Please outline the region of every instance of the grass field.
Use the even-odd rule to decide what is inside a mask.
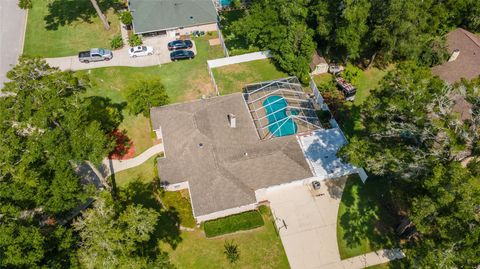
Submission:
[[[175,208],[179,215],[180,223],[183,227],[194,228],[196,224],[196,222],[193,216],[188,189],[184,189],[179,191],[163,191],[160,196],[163,205],[167,208]]]
[[[122,103],[126,104],[126,89],[140,80],[147,79],[160,79],[164,85],[169,96],[171,103],[179,102],[197,99],[204,95],[214,94],[213,87],[208,73],[206,61],[209,59],[219,58],[224,55],[220,46],[209,46],[208,39],[216,37],[216,33],[212,33],[200,38],[195,39],[198,53],[195,59],[188,61],[182,61],[166,64],[161,66],[141,67],[137,68],[133,67],[114,67],[85,70],[76,72],[80,76],[89,76],[91,86],[86,92],[85,96],[100,96],[110,98],[113,103]],[[149,120],[141,115],[137,116],[129,115],[128,110],[123,110],[124,120],[119,128],[127,130],[127,136],[133,141],[136,150],[134,155],[137,155],[153,145],[154,140],[151,135],[151,130]]]
[[[206,238],[202,229],[196,229],[192,232],[181,232],[181,242],[173,249],[165,244],[161,247],[169,253],[170,259],[177,268],[247,268],[278,269],[289,268],[288,261],[280,239],[276,232],[270,210],[266,212],[261,211],[265,222],[264,226],[254,230],[213,238]],[[233,265],[228,262],[224,253],[224,245],[226,241],[232,242],[238,246],[240,259]]]
[[[337,238],[340,255],[342,259],[349,258],[380,249],[394,247],[396,243],[394,234],[392,228],[396,222],[396,220],[385,207],[382,194],[386,187],[381,179],[370,178],[363,184],[357,175],[350,177],[347,181],[342,197],[339,209],[337,223]]]
[[[349,137],[355,133],[361,131],[363,127],[360,122],[360,109],[362,105],[366,100],[370,94],[370,92],[378,86],[381,80],[391,68],[391,67],[385,69],[371,68],[367,70],[361,71],[354,86],[357,88],[354,102],[344,102],[343,112],[338,114],[337,119],[341,126],[346,136]],[[332,74],[322,74],[320,75],[314,76],[314,80],[317,86],[327,83],[332,79]]]
[[[118,187],[123,187],[127,185],[132,182],[137,181],[145,183],[149,183],[154,181],[158,176],[156,166],[156,160],[157,156],[154,156],[139,166],[115,173],[115,182]]]
[[[120,33],[120,25],[118,17],[113,8],[108,9],[106,15],[111,27],[109,31],[105,30],[102,23],[98,17],[90,2],[85,0],[79,1],[49,0],[33,0],[33,8],[29,10],[25,37],[24,54],[31,56],[48,57],[58,57],[75,55],[80,51],[95,47],[110,48],[110,39],[114,36]],[[112,3],[116,5],[115,1],[103,1],[113,6]],[[105,9],[109,8],[104,6]]]
[[[236,92],[241,92],[246,84],[248,84],[287,77],[289,75],[277,69],[273,63],[269,60],[257,60],[254,61],[231,65],[212,69],[220,94],[224,95]]]

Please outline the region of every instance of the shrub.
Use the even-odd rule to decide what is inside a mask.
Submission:
[[[241,0],[232,0],[231,4],[231,8],[236,9],[240,9],[242,6],[242,4]]]
[[[120,14],[120,19],[123,24],[127,25],[131,25],[133,20],[133,19],[132,15],[130,11],[125,11]]]
[[[356,84],[360,75],[362,71],[361,69],[351,64],[347,64],[345,69],[342,74],[342,77],[347,81],[354,85]]]
[[[124,43],[121,35],[115,35],[110,41],[110,45],[112,49],[118,49],[123,47],[124,45]]]
[[[224,248],[225,249],[224,253],[229,261],[232,264],[239,260],[239,254],[238,247],[232,240],[231,242],[225,241]]]
[[[204,230],[207,237],[212,237],[235,232],[238,231],[253,229],[264,225],[264,222],[262,216],[258,211],[254,210],[255,211],[249,211],[234,215],[218,219],[205,222],[204,226]]]
[[[138,46],[142,44],[143,43],[141,37],[138,35],[130,35],[128,41],[129,45],[133,47],[134,46]]]
[[[32,7],[32,0],[19,0],[18,5],[21,9],[31,9]]]

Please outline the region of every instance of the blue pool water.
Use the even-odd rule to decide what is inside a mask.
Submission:
[[[292,119],[288,117],[287,112],[287,101],[283,97],[279,96],[269,96],[264,100],[263,105],[266,110],[268,116],[269,124],[269,130],[273,135],[277,137],[291,135],[296,133],[297,129],[296,123]],[[299,111],[293,110],[289,111],[293,115],[297,115]]]
[[[233,0],[220,0],[220,5],[223,6],[230,6],[230,5],[232,1]]]

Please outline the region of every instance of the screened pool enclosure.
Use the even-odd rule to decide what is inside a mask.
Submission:
[[[320,122],[315,112],[315,108],[313,102],[304,91],[296,76],[282,79],[246,85],[244,89],[244,98],[256,127],[258,133],[261,139],[269,139],[273,137],[278,137],[291,135],[310,131],[321,128]]]

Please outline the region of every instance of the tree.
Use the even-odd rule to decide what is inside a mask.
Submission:
[[[77,220],[74,224],[75,229],[80,233],[82,243],[78,253],[80,262],[85,268],[114,268],[118,267],[139,268],[152,268],[152,266],[159,267],[154,262],[159,262],[166,257],[161,255],[152,257],[147,249],[148,243],[155,229],[159,215],[154,209],[147,209],[139,205],[131,205],[124,206],[118,203],[115,203],[110,194],[105,192],[100,194],[94,204],[93,208],[84,212],[81,218]],[[164,268],[168,268],[169,263],[163,260]]]
[[[19,0],[18,5],[21,9],[31,9],[32,7],[32,0]]]
[[[71,250],[75,249],[74,236],[69,229],[57,226],[54,221],[85,201],[91,194],[89,186],[81,183],[81,178],[77,175],[72,164],[84,160],[90,160],[98,163],[113,149],[113,141],[106,135],[106,128],[89,114],[88,107],[81,95],[85,90],[85,81],[77,77],[71,72],[62,72],[55,68],[49,67],[43,59],[21,57],[18,65],[6,74],[11,81],[6,83],[3,90],[11,94],[0,99],[0,178],[0,266],[38,267],[45,266],[50,268],[69,267],[72,259]]]
[[[233,23],[232,30],[236,36],[242,37],[252,46],[271,51],[273,56],[273,60],[284,70],[289,74],[298,76],[303,82],[307,82],[309,70],[308,66],[316,46],[313,40],[313,30],[309,28],[307,24],[308,14],[308,7],[309,1],[305,0],[299,0],[291,1],[283,0],[279,1],[267,0],[263,0],[252,3],[246,16],[240,20]]]
[[[147,117],[149,116],[150,108],[157,106],[161,106],[167,104],[169,101],[168,95],[163,85],[160,80],[156,79],[157,80],[143,80],[137,83],[131,87],[127,90],[127,96],[128,106],[131,112],[136,115],[140,113]]]
[[[476,167],[475,161],[467,168],[462,167],[458,161],[471,157],[480,135],[480,101],[475,82],[469,83],[465,82],[455,86],[446,85],[437,78],[433,77],[428,68],[419,67],[412,63],[403,63],[385,76],[378,89],[374,90],[361,110],[361,123],[364,128],[361,133],[352,137],[347,145],[338,154],[355,165],[365,167],[369,172],[392,182],[396,186],[408,186],[408,189],[397,188],[390,190],[408,206],[407,213],[420,234],[418,241],[410,241],[407,247],[407,258],[412,267],[474,267],[479,263],[480,227],[479,209],[480,201],[479,171]],[[461,119],[455,109],[456,98],[468,100],[472,105],[472,119]]]
[[[97,0],[90,0],[95,10],[96,10],[97,14],[101,20],[104,26],[105,30],[110,30],[110,26],[108,21],[105,16],[102,12],[97,2]]]

